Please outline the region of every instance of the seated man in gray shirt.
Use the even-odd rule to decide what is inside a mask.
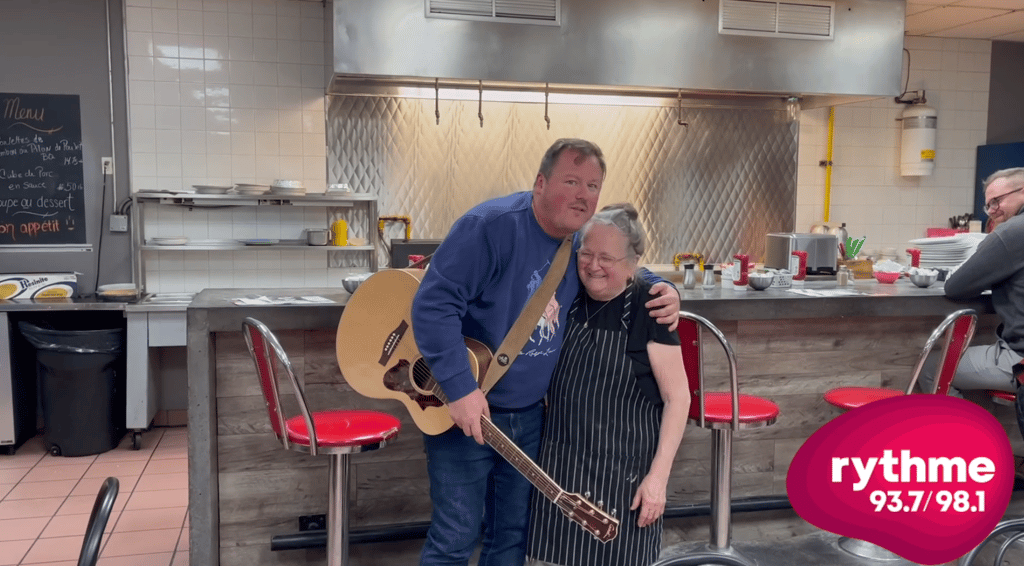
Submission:
[[[1015,392],[1017,388],[1014,371],[1024,357],[1024,213],[1024,167],[999,170],[985,180],[986,213],[998,224],[994,231],[979,243],[976,252],[957,269],[945,282],[945,295],[952,299],[964,299],[976,297],[986,290],[991,290],[992,304],[1001,321],[994,344],[969,347],[965,352],[952,383],[953,387],[963,390],[984,389]],[[921,376],[921,388],[928,394],[934,389],[935,363],[927,365]]]

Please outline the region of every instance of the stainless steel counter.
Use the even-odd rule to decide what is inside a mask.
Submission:
[[[0,312],[43,311],[65,311],[88,310],[125,310],[125,303],[104,301],[94,296],[81,298],[36,300],[24,299],[25,300],[15,299],[0,300]]]

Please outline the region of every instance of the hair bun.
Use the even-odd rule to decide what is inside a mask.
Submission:
[[[602,208],[601,211],[618,210],[623,210],[630,220],[638,220],[638,211],[633,206],[633,205],[627,202],[622,202],[618,203],[610,204]]]

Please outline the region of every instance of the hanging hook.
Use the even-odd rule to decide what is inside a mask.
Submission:
[[[547,129],[550,130],[550,126],[551,122],[548,112],[549,85],[549,83],[545,83],[545,89],[544,96],[545,94],[544,113],[544,118],[547,125]]]
[[[682,107],[682,91],[683,90],[679,89],[677,99],[677,124],[681,126],[688,127],[689,124],[682,119],[683,114]]]
[[[440,122],[439,101],[439,78],[435,78],[435,115],[436,123],[438,126]]]
[[[483,126],[484,120],[482,112],[482,98],[483,92],[482,79],[479,82],[479,94],[478,111],[478,115],[480,122],[481,129]]]

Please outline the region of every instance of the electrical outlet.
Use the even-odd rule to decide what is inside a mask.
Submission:
[[[113,157],[102,157],[101,160],[102,171],[104,175],[108,175],[113,173]]]
[[[128,228],[128,217],[125,215],[110,215],[110,232],[127,232]]]

